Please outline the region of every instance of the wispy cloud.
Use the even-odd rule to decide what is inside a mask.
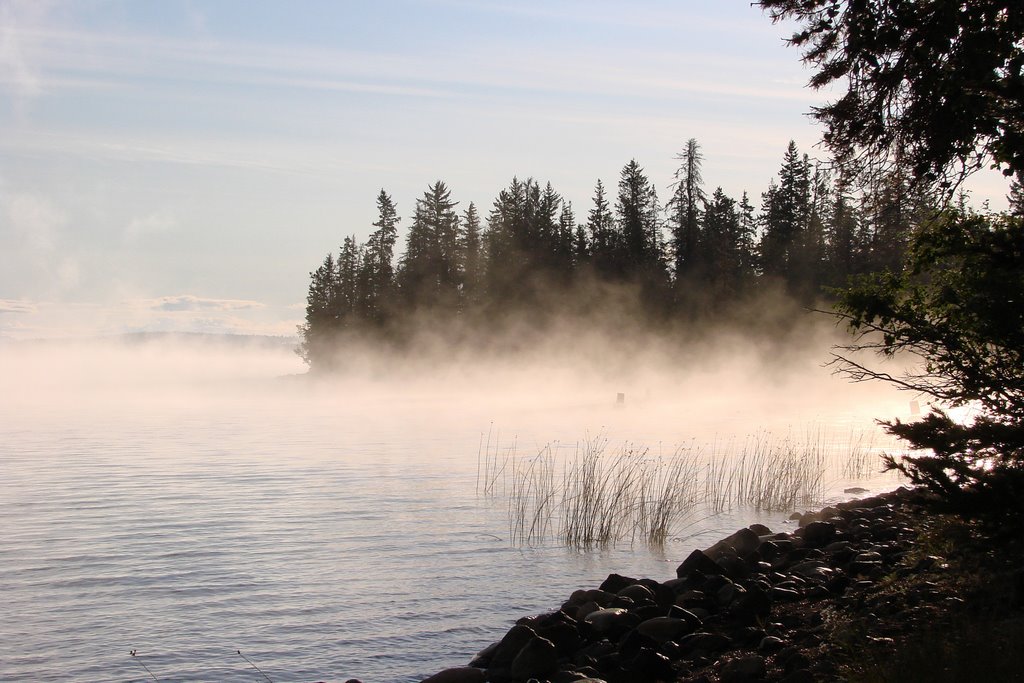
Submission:
[[[4,75],[2,81],[10,90],[17,105],[22,108],[27,100],[37,95],[41,90],[41,76],[37,69],[37,59],[33,52],[34,44],[26,38],[25,32],[43,20],[50,8],[50,3],[43,0],[9,0],[0,5],[0,74]]]
[[[77,338],[114,335],[129,332],[191,332],[224,334],[293,336],[300,320],[291,306],[269,306],[261,302],[185,295],[148,299],[131,299],[119,303],[40,301],[21,299],[0,299],[0,338],[28,339]]]
[[[0,314],[29,314],[34,313],[38,310],[35,304],[22,300],[0,299]]]
[[[175,296],[167,296],[143,301],[143,306],[153,310],[166,311],[230,311],[260,309],[265,305],[256,301],[228,299],[217,299],[200,297],[192,295],[177,295]]]
[[[137,85],[146,78],[146,87],[174,87],[175,83],[194,85],[198,83],[359,93],[418,98],[485,97],[488,89],[499,88],[563,93],[621,95],[623,87],[634,93],[644,90],[654,92],[668,86],[690,93],[732,97],[791,98],[800,88],[749,87],[749,76],[765,70],[763,59],[688,51],[683,47],[671,54],[634,46],[627,70],[616,55],[594,46],[552,47],[532,45],[516,53],[514,43],[489,49],[471,42],[459,49],[433,51],[420,54],[230,40],[195,39],[36,27],[21,28],[19,44],[33,45],[34,66],[21,59],[34,87],[88,84]],[[538,6],[518,8],[500,3],[482,6],[486,11],[538,13],[540,17],[584,21],[587,16],[606,16],[608,23],[651,22],[664,28],[665,22],[698,23],[703,20],[678,11],[625,11],[606,4],[600,13],[582,8],[569,12]],[[730,71],[735,76],[722,79],[676,79],[673,75],[695,68]],[[734,82],[745,81],[748,85],[731,87]]]

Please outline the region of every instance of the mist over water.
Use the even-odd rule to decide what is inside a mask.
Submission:
[[[164,337],[8,344],[0,348],[0,468],[0,558],[0,589],[6,604],[0,619],[0,680],[145,680],[146,672],[127,655],[133,648],[160,680],[252,681],[256,673],[234,651],[241,650],[276,682],[325,680],[412,681],[445,667],[463,664],[522,615],[556,608],[576,588],[596,586],[610,572],[666,579],[689,551],[756,519],[782,527],[788,514],[732,509],[708,519],[686,519],[661,549],[638,544],[584,551],[547,543],[524,547],[511,542],[507,507],[478,494],[480,452],[501,447],[529,457],[550,443],[568,451],[590,438],[607,438],[611,454],[627,442],[661,455],[698,444],[725,444],[765,430],[798,438],[811,431],[839,441],[854,433],[874,434],[873,417],[908,417],[910,397],[879,386],[848,384],[822,367],[834,329],[810,321],[781,340],[735,334],[685,342],[666,335],[592,335],[571,329],[499,354],[488,342],[451,349],[442,337],[425,338],[412,354],[353,344],[339,350],[347,361],[339,376],[312,378],[286,342],[209,337]],[[867,488],[894,486],[892,478],[859,480]],[[840,495],[846,481],[835,475],[825,496]]]

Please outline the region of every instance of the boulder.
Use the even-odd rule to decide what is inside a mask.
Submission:
[[[558,655],[554,644],[545,638],[534,637],[524,645],[512,663],[511,668],[511,673],[513,677],[525,679],[544,676],[557,670],[558,664]]]
[[[422,683],[484,683],[486,676],[484,671],[478,668],[472,667],[457,667],[443,670],[423,680]]]
[[[702,551],[698,549],[693,551],[677,568],[677,577],[683,578],[695,571],[708,575],[721,574],[723,570],[709,557]]]
[[[694,617],[696,624],[692,620],[665,616],[649,619],[639,624],[636,629],[640,634],[659,644],[671,641],[677,640],[683,636],[693,632],[700,622]]]
[[[800,529],[800,534],[804,542],[805,547],[816,548],[824,547],[830,543],[835,539],[837,532],[835,525],[829,522],[821,521],[813,521]]]

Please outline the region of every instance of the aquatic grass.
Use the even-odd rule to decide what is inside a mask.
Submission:
[[[809,438],[802,442],[796,442],[790,436],[777,441],[770,433],[764,432],[747,437],[737,454],[733,449],[712,452],[707,463],[705,481],[705,498],[711,510],[719,512],[736,507],[748,507],[758,511],[777,512],[791,510],[799,504],[810,504],[820,499],[825,465],[822,442],[819,438]]]
[[[557,443],[544,446],[531,456],[518,455],[515,443],[505,448],[489,436],[478,457],[478,494],[494,499],[505,497],[508,509],[509,537],[512,544],[531,546],[553,541],[574,548],[604,547],[623,542],[663,545],[686,517],[695,511],[713,515],[737,508],[747,508],[763,512],[785,512],[820,503],[824,497],[826,472],[866,472],[876,453],[868,436],[834,441],[819,427],[796,437],[791,432],[780,438],[765,430],[748,436],[742,441],[713,442],[705,450],[692,443],[667,455],[652,455],[648,449],[626,444],[612,451],[607,437],[599,436],[566,448]]]

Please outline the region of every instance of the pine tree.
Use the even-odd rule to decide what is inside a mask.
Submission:
[[[595,267],[599,273],[607,274],[613,270],[619,245],[614,223],[614,218],[610,210],[609,204],[605,196],[605,191],[601,180],[597,180],[592,207],[588,214],[587,229],[589,234],[590,252]]]
[[[862,206],[862,228],[861,235],[863,270],[873,272],[886,270],[897,272],[902,268],[908,246],[917,227],[927,215],[929,204],[921,194],[912,187],[906,174],[898,170],[876,177],[872,185],[863,193]]]
[[[705,199],[704,214],[704,250],[702,279],[710,285],[710,290],[715,297],[719,299],[735,293],[739,287],[742,267],[741,247],[739,243],[741,236],[740,216],[736,208],[736,202],[725,194],[721,187],[717,187],[709,201]]]
[[[484,264],[481,240],[481,231],[479,215],[474,203],[470,202],[462,217],[462,231],[463,293],[467,305],[474,305],[479,302],[482,292],[484,273]]]
[[[571,202],[562,200],[558,223],[556,268],[564,275],[566,279],[570,276],[577,261],[577,246],[576,241],[578,228],[576,222]]]
[[[861,259],[862,248],[858,241],[859,231],[859,217],[858,212],[850,196],[850,179],[841,175],[836,181],[831,212],[831,218],[826,234],[825,258],[829,275],[825,280],[826,284],[833,286],[840,286],[846,283],[851,275],[862,272]]]
[[[682,282],[690,274],[698,268],[700,243],[701,221],[700,209],[706,200],[701,169],[703,159],[697,139],[691,138],[687,142],[683,151],[675,156],[682,163],[675,173],[674,192],[667,206],[671,231],[671,246],[674,258],[673,264],[677,283]]]
[[[335,319],[337,276],[336,265],[332,254],[328,253],[321,265],[310,275],[311,281],[308,289],[304,323],[298,329],[301,339],[297,352],[312,369],[320,369],[328,365],[330,358],[330,345],[336,330]]]
[[[345,237],[337,261],[337,274],[336,295],[334,299],[334,315],[339,329],[347,329],[356,325],[363,299],[359,286],[359,270],[363,259],[362,250],[356,241],[355,236]]]
[[[399,281],[403,299],[410,305],[453,307],[457,306],[459,284],[461,277],[461,264],[459,256],[459,221],[454,209],[457,203],[450,200],[450,192],[442,180],[432,184],[416,204],[413,221],[408,233],[406,251],[403,257]]]
[[[755,244],[757,228],[757,220],[754,207],[749,200],[748,193],[744,190],[739,206],[739,234],[737,238],[737,242],[740,253],[741,277],[744,283],[752,280],[758,272],[758,261]]]
[[[763,196],[763,207],[762,220],[764,227],[760,248],[762,270],[765,275],[780,277],[793,286],[798,279],[800,252],[810,210],[810,164],[806,155],[801,158],[794,142],[790,141],[779,174],[779,184],[772,183]]]
[[[650,269],[657,263],[659,256],[659,237],[660,227],[656,192],[636,160],[631,160],[622,170],[618,187],[618,195],[616,204],[617,230],[622,244],[621,255],[621,274],[627,276]]]
[[[394,259],[394,247],[397,240],[397,228],[399,220],[394,202],[382,188],[377,198],[378,218],[372,225],[377,229],[369,236],[364,250],[362,283],[366,319],[379,323],[384,320],[390,307],[395,286]]]

